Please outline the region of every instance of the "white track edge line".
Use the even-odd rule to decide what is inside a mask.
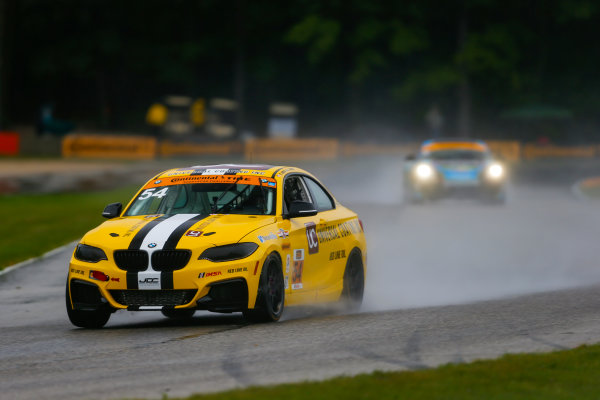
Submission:
[[[47,252],[40,256],[31,258],[0,270],[0,276],[1,276],[15,270],[38,261],[48,258],[72,246],[76,245],[80,241],[76,240],[67,244],[54,249]]]

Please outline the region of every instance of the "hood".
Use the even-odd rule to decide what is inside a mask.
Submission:
[[[237,242],[252,231],[275,222],[275,216],[225,215],[214,215],[178,214],[173,215],[136,216],[116,218],[105,222],[85,235],[81,242],[94,246],[115,250],[119,249],[162,248],[167,249],[171,248],[192,249],[202,247],[223,245]]]
[[[475,170],[479,171],[482,169],[485,163],[483,160],[450,160],[446,161],[435,161],[434,164],[438,169],[443,170],[455,172],[471,172]]]

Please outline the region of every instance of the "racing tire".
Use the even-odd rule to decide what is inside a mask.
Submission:
[[[343,306],[346,311],[353,312],[358,311],[362,304],[364,293],[364,285],[365,281],[364,270],[361,253],[359,249],[355,248],[351,252],[347,262],[343,278],[343,288],[341,296],[341,301]]]
[[[254,309],[248,309],[243,312],[244,317],[252,322],[274,322],[278,321],[283,313],[285,298],[284,281],[281,260],[277,253],[271,253],[264,262],[259,281],[259,285],[255,307]]]
[[[67,282],[65,298],[67,313],[70,321],[72,324],[78,327],[90,329],[101,329],[108,321],[112,312],[109,308],[100,309],[91,311],[85,310],[74,310],[71,305],[71,301],[68,284]]]
[[[180,319],[180,320],[192,318],[196,310],[194,309],[164,309],[160,312],[166,317],[172,319]]]

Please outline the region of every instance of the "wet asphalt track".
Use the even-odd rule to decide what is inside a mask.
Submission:
[[[314,379],[379,370],[397,370],[430,367],[445,363],[495,357],[508,352],[549,351],[600,341],[600,279],[598,235],[600,224],[600,204],[578,200],[570,193],[570,185],[578,172],[554,180],[545,178],[542,184],[530,185],[536,178],[529,170],[527,179],[517,179],[506,206],[497,207],[463,199],[452,199],[433,204],[404,207],[401,203],[401,184],[396,184],[402,164],[394,159],[376,159],[342,164],[319,164],[308,167],[328,185],[339,200],[360,212],[369,240],[367,290],[362,314],[340,315],[328,309],[288,309],[279,324],[247,325],[240,316],[199,313],[189,322],[179,323],[165,319],[160,314],[117,312],[104,330],[89,331],[72,328],[64,310],[64,281],[71,248],[0,277],[0,397],[10,399],[67,399],[180,396],[243,386]]]

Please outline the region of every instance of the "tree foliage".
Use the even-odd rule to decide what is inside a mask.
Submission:
[[[570,109],[577,118],[598,124],[597,110],[600,105],[600,76],[596,73],[599,55],[594,39],[600,19],[599,3],[591,0],[554,0],[525,2],[514,0],[409,0],[399,1],[333,0],[245,1],[241,22],[235,19],[238,0],[147,0],[143,3],[112,0],[12,0],[13,42],[5,61],[10,72],[9,112],[14,121],[33,121],[41,103],[52,102],[63,116],[95,126],[143,128],[143,114],[149,104],[167,94],[187,94],[204,97],[232,97],[236,43],[243,43],[246,108],[252,128],[260,131],[269,102],[281,100],[298,103],[305,126],[316,126],[325,119],[347,119],[355,123],[376,120],[410,129],[423,125],[423,115],[432,104],[439,104],[450,121],[456,113],[456,91],[462,76],[467,73],[472,94],[474,120],[492,120],[508,109],[534,104],[545,104]],[[462,17],[467,19],[467,34],[461,43],[458,28]]]

